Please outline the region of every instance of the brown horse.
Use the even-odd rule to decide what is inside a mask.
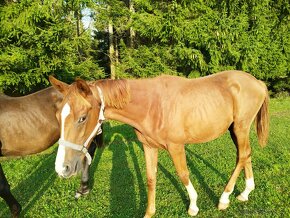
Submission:
[[[196,79],[189,79],[171,76],[162,76],[151,79],[129,80],[104,80],[88,83],[82,80],[78,80],[70,86],[51,77],[50,81],[64,96],[59,116],[62,126],[62,138],[60,142],[63,146],[72,145],[81,148],[92,133],[94,134],[103,120],[103,114],[106,119],[117,120],[130,125],[134,128],[138,138],[143,144],[146,163],[148,191],[148,203],[145,217],[150,217],[155,214],[155,194],[158,148],[166,149],[170,154],[180,179],[187,189],[190,198],[189,215],[195,216],[198,212],[197,202],[197,194],[190,180],[186,160],[184,144],[189,143],[201,143],[213,140],[229,130],[237,149],[237,161],[236,166],[220,198],[218,209],[226,209],[229,204],[229,197],[233,190],[238,176],[244,168],[246,185],[245,189],[237,198],[242,201],[248,200],[248,195],[254,188],[254,183],[251,160],[251,150],[249,140],[250,127],[255,118],[258,137],[260,145],[263,146],[267,143],[269,122],[268,117],[268,92],[265,84],[247,73],[239,71],[225,71],[209,76]],[[64,152],[56,154],[62,156],[63,162],[59,163],[63,169],[68,169],[68,172],[57,171],[60,176],[68,176],[73,173],[77,160],[84,157],[79,151],[66,147]]]
[[[60,130],[58,121],[56,117],[56,112],[59,108],[62,100],[62,95],[52,87],[50,87],[33,94],[21,97],[10,97],[3,94],[0,97],[0,156],[21,156],[38,153],[53,145],[59,139]],[[11,211],[13,217],[18,217],[21,210],[21,207],[10,191],[10,188],[0,163],[0,195],[7,203]],[[88,165],[85,161],[82,166],[82,176],[80,189],[77,192],[77,197],[88,192]],[[98,146],[102,144],[102,138],[98,136],[97,141]],[[90,151],[92,156],[96,147],[92,145]]]

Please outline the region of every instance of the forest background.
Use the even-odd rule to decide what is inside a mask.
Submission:
[[[266,82],[272,95],[289,95],[290,89],[289,55],[290,51],[290,2],[285,0],[145,0],[5,0],[0,0],[0,90],[11,95],[21,95],[33,92],[49,85],[48,75],[54,75],[58,78],[67,82],[72,82],[76,76],[90,80],[104,78],[137,78],[151,77],[163,74],[177,75],[192,78],[208,75],[224,70],[231,69],[243,70]]]

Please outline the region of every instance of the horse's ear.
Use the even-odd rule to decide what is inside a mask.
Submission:
[[[69,85],[59,80],[58,80],[52,76],[50,74],[49,79],[49,80],[53,87],[60,92],[60,93],[65,94],[69,86]]]
[[[89,86],[86,82],[87,81],[85,81],[81,79],[76,79],[76,82],[77,88],[82,95],[86,96],[90,94],[92,94],[92,92]]]

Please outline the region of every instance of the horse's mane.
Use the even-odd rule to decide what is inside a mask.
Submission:
[[[104,80],[99,80],[94,83],[96,85],[100,87],[103,93],[105,104],[105,105],[119,109],[123,108],[130,100],[130,90],[129,85],[127,80],[123,79],[112,80],[110,79],[106,79]]]

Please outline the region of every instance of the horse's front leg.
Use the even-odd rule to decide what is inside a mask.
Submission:
[[[199,209],[197,206],[197,193],[192,184],[189,178],[189,172],[187,167],[185,151],[184,145],[170,145],[169,147],[168,145],[168,150],[171,156],[178,175],[182,182],[185,186],[187,190],[190,200],[190,205],[188,210],[188,214],[191,216],[196,216],[198,213]]]
[[[77,199],[84,195],[88,194],[90,190],[89,187],[89,166],[87,162],[86,157],[82,164],[82,170],[81,181],[79,189],[76,191],[75,198]]]
[[[157,164],[158,160],[158,148],[152,148],[145,144],[143,144],[144,151],[145,155],[146,167],[147,183],[148,189],[148,202],[146,212],[144,218],[148,218],[152,217],[155,213],[156,209],[155,205],[156,185]]]
[[[21,206],[17,201],[12,194],[10,190],[10,185],[9,185],[2,168],[1,163],[0,165],[0,197],[2,197],[5,201],[9,207],[12,215],[12,217],[19,217],[19,215],[21,211]]]
[[[77,199],[84,195],[86,195],[90,192],[89,183],[89,166],[87,162],[87,159],[85,158],[82,164],[82,168],[81,173],[82,173],[81,177],[81,181],[79,189],[76,191],[75,198]],[[93,141],[90,147],[89,146],[89,151],[88,151],[92,158],[94,157],[94,155],[96,148],[96,143],[94,142]]]

